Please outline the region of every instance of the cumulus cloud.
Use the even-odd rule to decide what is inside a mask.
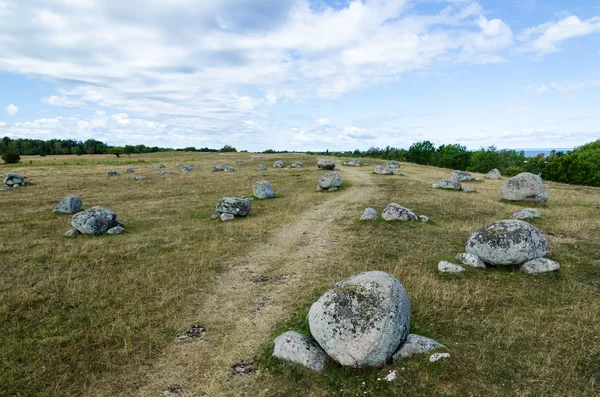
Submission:
[[[576,82],[572,82],[560,83],[551,82],[546,84],[534,85],[530,85],[524,88],[527,90],[534,92],[538,94],[544,94],[550,92],[557,92],[563,94],[568,94],[574,91],[586,88],[592,87],[596,87],[600,86],[600,80],[593,79]]]
[[[5,109],[6,114],[12,116],[17,115],[19,111],[19,108],[13,104],[9,104]]]
[[[524,30],[517,38],[523,43],[525,50],[541,55],[557,52],[561,50],[561,44],[568,39],[585,36],[600,32],[600,17],[597,16],[586,20],[581,20],[576,16],[572,15],[556,22],[549,22],[530,28]]]
[[[42,102],[55,106],[63,107],[68,108],[75,108],[83,106],[83,103],[79,101],[70,99],[65,97],[61,97],[54,95],[47,97],[41,99]]]

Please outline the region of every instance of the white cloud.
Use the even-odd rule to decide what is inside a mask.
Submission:
[[[6,126],[6,123],[4,122],[0,122],[0,127],[2,127]]]
[[[550,92],[557,92],[565,95],[577,90],[583,89],[591,87],[596,87],[600,86],[600,80],[582,80],[584,81],[574,82],[558,83],[552,82],[545,84],[537,85],[530,85],[525,88],[527,90],[536,92],[538,94],[544,94]]]
[[[59,97],[60,96],[51,95],[53,96],[46,97],[41,99],[42,102],[55,106],[63,107],[68,108],[74,108],[83,106],[83,103],[79,101],[70,99],[63,96]]]
[[[19,111],[19,108],[13,104],[9,104],[5,109],[6,114],[12,116],[17,115]]]
[[[549,22],[530,28],[524,30],[517,38],[524,44],[524,50],[536,53],[536,54],[543,55],[560,51],[562,43],[568,39],[585,36],[600,32],[600,17],[597,16],[586,20],[580,20],[577,16],[571,15],[557,22]]]
[[[316,124],[319,126],[322,126],[327,125],[331,123],[329,119],[325,118],[319,118],[316,120]]]

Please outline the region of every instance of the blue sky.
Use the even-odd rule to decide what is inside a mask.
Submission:
[[[472,149],[494,145],[501,148],[569,148],[600,138],[600,2],[585,0],[227,0],[0,0],[0,136],[32,138],[99,139],[113,145],[136,144],[171,147],[219,147],[228,144],[240,149],[337,150],[389,145],[408,148],[414,142],[427,139],[437,144],[460,143]]]

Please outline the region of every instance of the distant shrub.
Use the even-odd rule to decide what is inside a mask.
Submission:
[[[2,160],[7,164],[15,164],[19,162],[20,160],[20,155],[16,153],[11,151],[6,151],[2,156]]]

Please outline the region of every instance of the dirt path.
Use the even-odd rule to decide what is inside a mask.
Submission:
[[[227,395],[226,386],[232,382],[232,365],[251,360],[265,342],[276,325],[288,316],[293,307],[293,297],[311,285],[312,269],[328,266],[328,258],[344,245],[331,234],[331,222],[349,214],[347,208],[356,203],[367,204],[371,190],[367,187],[372,175],[364,168],[345,167],[341,174],[344,180],[352,182],[352,187],[330,194],[331,199],[302,214],[297,221],[278,230],[270,241],[259,246],[248,255],[231,260],[227,269],[217,279],[205,301],[200,304],[197,317],[203,319],[202,324],[208,331],[199,339],[173,343],[156,362],[144,381],[146,385],[132,394],[138,396],[220,396]],[[181,385],[182,392],[170,393],[164,390],[172,385]]]

